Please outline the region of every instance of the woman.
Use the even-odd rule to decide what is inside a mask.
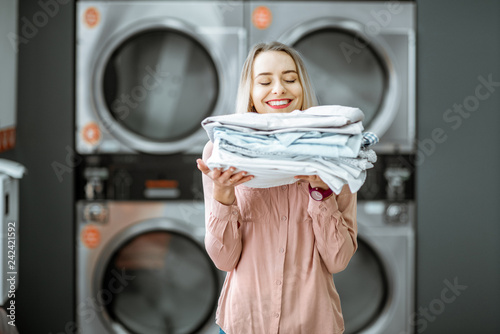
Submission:
[[[216,318],[222,333],[233,334],[312,334],[336,334],[344,331],[340,300],[331,275],[344,270],[357,247],[356,197],[346,185],[338,196],[333,194],[319,177],[314,175],[298,175],[296,184],[267,188],[251,188],[244,185],[252,176],[243,171],[234,174],[234,167],[224,171],[217,169],[210,170],[206,163],[212,152],[212,143],[208,142],[203,153],[203,160],[197,159],[198,167],[203,174],[203,179],[207,214],[205,243],[207,251],[216,266],[220,269],[228,272],[219,301]],[[303,62],[296,50],[276,42],[258,44],[251,51],[243,67],[238,95],[237,112],[276,113],[287,113],[297,109],[307,109],[316,103]],[[321,201],[310,197],[310,187],[317,188],[325,195]]]

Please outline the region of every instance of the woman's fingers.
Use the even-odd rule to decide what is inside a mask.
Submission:
[[[219,181],[224,182],[229,182],[229,181],[235,170],[234,166],[227,169],[228,170],[223,171],[219,168],[215,168],[214,171],[217,170],[220,174],[219,178],[218,176]]]
[[[229,179],[229,182],[234,185],[241,184],[241,180],[246,177],[248,173],[244,171],[240,171],[240,172],[232,174]]]
[[[224,171],[220,168],[215,168],[212,170],[208,167],[202,159],[196,159],[197,167],[201,172],[210,177],[213,181],[225,186],[235,186],[251,180],[254,176],[249,176],[247,172],[243,171],[237,173],[233,173],[237,168],[231,167]]]
[[[233,183],[235,186],[241,184],[242,184],[249,181],[253,179],[254,177],[253,175],[249,175],[247,176],[241,177],[239,180]]]
[[[202,173],[207,174],[211,171],[201,158],[196,160],[197,164],[197,167]]]
[[[216,180],[220,178],[223,173],[222,172],[220,168],[214,168],[212,171],[212,179]]]
[[[315,187],[319,187],[324,189],[328,189],[330,187],[317,175],[298,175],[293,178],[304,181],[309,182],[310,186],[314,188]]]
[[[214,173],[217,170],[219,174],[213,178],[215,183],[216,182],[222,185],[227,186],[235,186],[248,181],[252,179],[254,176],[249,176],[247,172],[242,171],[235,173],[236,168],[230,166],[226,171],[222,172],[220,169],[214,169]]]

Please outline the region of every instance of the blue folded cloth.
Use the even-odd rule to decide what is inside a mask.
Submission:
[[[230,166],[236,167],[237,171],[244,170],[256,177],[244,185],[251,187],[271,187],[296,182],[295,175],[318,175],[336,194],[340,193],[344,184],[348,184],[352,192],[358,191],[366,179],[366,169],[371,168],[376,160],[376,153],[368,148],[378,142],[376,134],[369,132],[362,132],[363,128],[362,124],[363,114],[359,109],[337,106],[323,106],[285,114],[248,114],[219,116],[208,118],[202,123],[214,145],[212,155],[207,162],[210,168],[216,167],[226,169]]]
[[[366,148],[371,146],[374,145],[379,142],[379,138],[378,137],[375,133],[369,132],[365,132],[361,134],[363,135],[362,144],[363,148]]]
[[[283,157],[287,157],[291,158],[307,156],[321,156],[325,158],[336,158],[341,157],[352,158],[356,158],[361,147],[362,134],[352,135],[326,133],[322,133],[318,131],[271,134],[266,135],[251,133],[244,133],[226,128],[218,127],[214,129],[214,135],[216,142],[219,138],[221,147],[236,153],[238,152],[247,156],[272,158]]]

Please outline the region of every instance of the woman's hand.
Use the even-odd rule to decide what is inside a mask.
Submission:
[[[214,199],[226,205],[231,205],[235,199],[235,194],[234,187],[243,183],[250,181],[254,177],[251,175],[247,175],[247,172],[243,171],[234,174],[235,168],[231,167],[224,172],[219,168],[215,168],[212,170],[208,167],[202,159],[197,159],[197,166],[200,171],[212,179],[214,187],[213,194]]]
[[[301,179],[300,180],[309,182],[311,188],[320,188],[324,190],[330,189],[329,188],[329,186],[324,182],[322,180],[319,176],[315,175],[298,175],[293,178],[297,179]]]

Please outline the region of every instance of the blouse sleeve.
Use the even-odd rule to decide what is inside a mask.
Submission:
[[[217,268],[224,271],[230,271],[234,269],[238,263],[241,253],[242,248],[241,235],[238,226],[239,209],[236,201],[231,205],[224,205],[213,198],[213,181],[207,176],[203,174],[203,184],[205,204],[205,224],[206,228],[205,237],[205,245],[207,252]],[[203,154],[203,159],[206,163],[211,154],[212,148],[210,141],[205,147]]]
[[[345,269],[357,248],[357,223],[356,219],[357,201],[357,193],[352,194],[346,184],[338,196],[333,195],[329,198],[322,201],[309,200],[308,211],[311,217],[318,250],[330,273],[337,273]]]

